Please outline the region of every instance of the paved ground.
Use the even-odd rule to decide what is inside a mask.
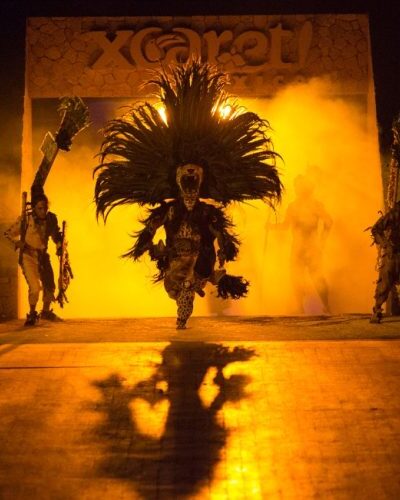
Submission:
[[[71,320],[57,324],[49,323],[27,330],[17,321],[0,324],[0,499],[193,499],[303,499],[314,498],[363,499],[400,498],[400,319],[391,319],[380,325],[370,325],[365,315],[347,315],[328,318],[192,318],[189,330],[176,333],[173,319],[91,320]]]

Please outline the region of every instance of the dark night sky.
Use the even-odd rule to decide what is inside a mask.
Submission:
[[[0,41],[3,47],[11,43],[18,47],[22,42],[15,33],[23,24],[26,16],[46,16],[55,15],[59,16],[168,15],[180,15],[185,16],[196,15],[241,14],[245,13],[254,14],[333,13],[369,13],[378,119],[381,145],[385,150],[390,143],[391,137],[390,126],[395,115],[400,112],[400,2],[396,0],[348,0],[283,0],[279,1],[243,0],[238,1],[206,0],[199,1],[185,0],[144,0],[140,2],[135,0],[17,0],[1,0],[0,9],[4,9],[4,14],[0,16],[3,21],[0,31]],[[10,67],[10,75],[13,63],[8,53],[2,52],[0,62],[2,69]]]

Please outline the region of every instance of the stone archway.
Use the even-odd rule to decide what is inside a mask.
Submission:
[[[134,99],[147,97],[140,84],[161,64],[178,64],[192,55],[217,64],[231,76],[231,92],[252,105],[256,104],[263,112],[270,109],[268,104],[286,89],[308,84],[316,79],[324,82],[323,93],[330,100],[341,100],[359,110],[363,127],[377,143],[375,108],[367,15],[348,15],[214,16],[186,17],[76,18],[29,18],[27,25],[27,54],[22,181],[23,189],[28,186],[37,164],[39,143],[44,126],[51,128],[51,100],[63,95],[80,95],[97,112],[96,125],[111,115],[118,106]],[[90,209],[75,198],[72,173],[92,171],[90,156],[96,153],[96,138],[86,136],[87,143],[80,141],[78,149],[57,163],[48,185],[54,207],[69,219],[68,201],[57,187],[56,170],[66,183],[68,194],[76,205],[87,211],[88,222],[84,229],[72,230],[72,237],[78,242],[83,234],[90,235]],[[112,280],[122,280],[107,296],[83,303],[78,292],[72,302],[82,304],[72,308],[72,316],[87,316],[88,309],[98,316],[109,306],[118,316],[152,313],[140,300],[144,293],[125,288],[121,284],[128,268],[123,267],[99,285],[109,291]],[[99,248],[112,247],[113,260],[125,249],[116,231],[110,229],[106,236],[102,228],[102,241],[86,242],[84,251],[76,254],[78,260],[87,259],[92,261]],[[118,307],[118,289],[124,297],[129,293],[137,307]],[[86,279],[85,297],[89,296],[93,276],[88,275],[83,267],[78,266],[78,275]],[[79,184],[89,206],[91,197],[88,176]],[[261,291],[257,307],[245,309],[241,313],[263,313]],[[146,277],[140,278],[135,274],[139,289],[151,293],[146,284]],[[129,223],[118,228],[125,233],[131,231]],[[169,305],[161,306],[163,315],[169,313]],[[82,161],[80,169],[75,168]]]

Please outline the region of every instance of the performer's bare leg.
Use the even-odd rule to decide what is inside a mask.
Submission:
[[[327,283],[325,279],[322,275],[311,272],[311,276],[318,294],[323,305],[323,314],[330,314],[329,295],[329,289]]]
[[[43,308],[40,314],[40,318],[52,321],[63,321],[60,317],[56,315],[50,307],[51,307],[51,303],[53,300],[54,293],[50,290],[44,290],[43,304]]]
[[[305,284],[306,279],[304,265],[292,261],[291,266],[291,277],[293,288],[294,295],[296,300],[296,314],[304,314],[304,300],[306,295]]]
[[[39,299],[39,295],[41,290],[40,278],[38,268],[39,267],[38,260],[36,256],[32,256],[28,254],[24,254],[21,266],[24,275],[28,285],[28,298],[30,309],[25,322],[25,326],[32,326],[36,324],[39,318],[39,317],[36,311],[36,306]]]
[[[382,319],[383,315],[383,305],[387,300],[392,287],[392,283],[384,276],[380,276],[377,283],[375,294],[375,304],[373,308],[373,313],[370,320],[371,323],[380,323]]]
[[[193,311],[193,305],[194,301],[195,293],[192,289],[183,288],[179,294],[176,300],[178,306],[176,328],[178,329],[182,329],[186,328],[186,323],[188,319],[191,315]]]
[[[48,260],[46,260],[44,264],[44,269],[43,271],[47,277],[47,278],[43,280],[43,308],[39,316],[43,319],[53,321],[60,321],[61,319],[55,314],[51,308],[51,304],[54,300],[54,292],[55,292],[53,271]]]
[[[373,308],[373,314],[370,320],[371,323],[380,323],[382,319],[383,315],[383,305],[389,297],[389,294],[395,282],[395,266],[393,261],[389,259],[385,259],[383,262],[379,271],[379,275],[374,296],[375,300],[375,304]]]

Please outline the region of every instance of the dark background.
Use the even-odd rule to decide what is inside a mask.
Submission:
[[[22,105],[23,90],[25,18],[31,16],[93,16],[176,15],[189,16],[193,15],[266,14],[347,13],[365,13],[369,15],[378,122],[380,134],[380,146],[383,153],[387,152],[391,142],[391,124],[394,118],[400,111],[400,1],[368,0],[341,1],[337,0],[286,0],[276,1],[244,0],[238,1],[204,0],[200,1],[184,0],[141,0],[62,0],[1,0],[0,35],[0,63],[1,67],[0,88],[0,144],[9,146],[20,133],[21,124],[13,120],[19,113],[19,106]],[[5,159],[3,150],[0,160],[3,165]]]

